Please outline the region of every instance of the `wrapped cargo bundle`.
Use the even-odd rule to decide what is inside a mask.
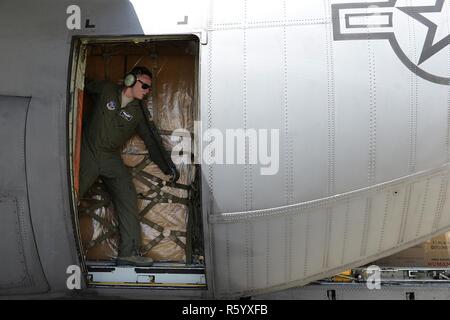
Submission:
[[[180,177],[177,183],[169,183],[168,179],[148,157],[148,153],[143,142],[139,137],[135,136],[128,143],[122,156],[125,163],[130,169],[138,197],[139,216],[141,223],[141,254],[152,258],[156,261],[186,262],[187,227],[189,212],[189,187],[187,182],[192,180],[195,171],[182,164],[177,167],[180,173]],[[118,230],[118,221],[110,198],[100,179],[81,202],[79,207],[81,231],[84,253],[88,260],[113,260],[117,257],[120,238]]]
[[[167,178],[149,158],[143,142],[137,135],[129,142],[122,155],[125,164],[130,167],[135,187],[138,194],[138,206],[141,223],[141,254],[152,258],[156,261],[169,261],[186,262],[186,247],[187,227],[189,212],[189,188],[187,183],[190,178],[188,168],[176,166],[180,173],[180,178],[177,183],[169,183]]]

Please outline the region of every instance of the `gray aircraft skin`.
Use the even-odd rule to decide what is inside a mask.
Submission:
[[[403,250],[450,229],[449,161],[450,157],[450,22],[450,0],[390,0],[377,2],[360,0],[213,0],[209,1],[73,0],[2,0],[0,4],[0,71],[0,231],[0,297],[21,297],[38,298],[96,296],[157,298],[212,298],[251,296],[298,287]],[[72,105],[75,45],[99,39],[138,39],[192,35],[199,38],[198,103],[202,133],[212,129],[279,129],[279,170],[275,174],[262,175],[263,164],[202,164],[202,204],[207,290],[178,290],[90,288],[83,281],[81,290],[69,290],[67,267],[82,264],[78,252],[75,220],[76,212],[69,160],[69,112]],[[70,5],[79,6],[81,15],[81,29],[70,29],[67,24],[72,15],[66,11]],[[247,160],[252,146],[247,143],[245,147]]]

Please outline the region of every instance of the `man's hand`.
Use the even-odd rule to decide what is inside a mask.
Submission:
[[[171,178],[168,180],[171,182],[176,182],[179,178],[180,176],[178,171],[175,166],[171,166],[170,168],[171,172],[170,174]]]

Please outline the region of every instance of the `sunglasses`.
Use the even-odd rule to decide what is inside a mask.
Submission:
[[[152,86],[148,84],[141,81],[142,80],[136,80],[141,83],[143,91],[144,90],[152,88],[150,87]]]

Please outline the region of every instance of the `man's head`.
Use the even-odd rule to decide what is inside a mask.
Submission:
[[[128,91],[134,99],[141,100],[143,99],[145,95],[149,93],[151,88],[152,74],[147,68],[143,67],[136,67],[125,77],[125,85],[129,84],[128,85]],[[127,83],[127,82],[131,80],[131,83]]]

